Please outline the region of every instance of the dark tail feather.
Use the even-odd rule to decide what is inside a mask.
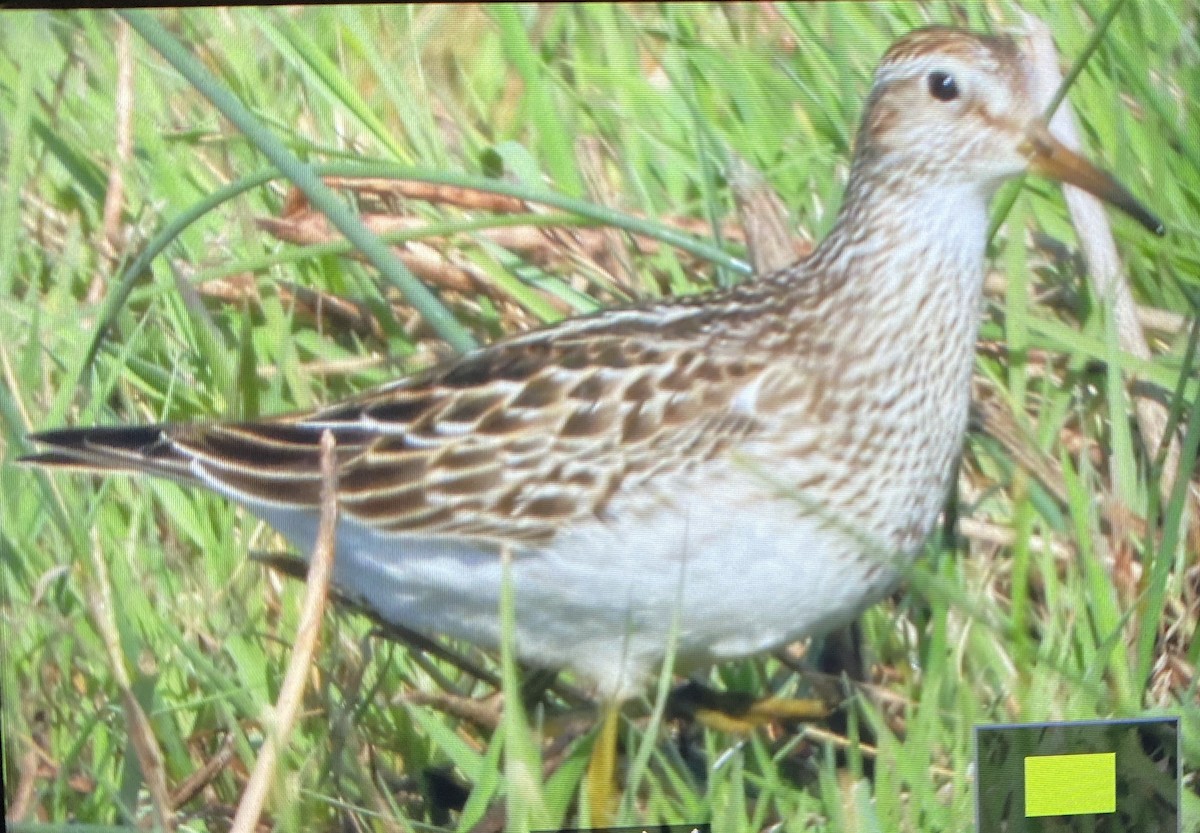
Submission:
[[[180,452],[164,424],[74,429],[60,429],[30,434],[30,440],[49,449],[19,458],[19,462],[33,465],[101,471],[145,472],[190,482],[196,480],[190,470],[188,458]]]

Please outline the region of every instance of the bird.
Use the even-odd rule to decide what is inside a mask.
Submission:
[[[32,464],[155,475],[224,495],[273,527],[303,555],[312,551],[320,508],[319,440],[328,431],[335,441],[338,519],[333,581],[339,592],[382,619],[423,635],[445,635],[494,650],[507,638],[527,666],[571,670],[614,713],[621,703],[645,690],[670,652],[679,673],[758,654],[837,628],[892,591],[924,547],[948,494],[966,433],[991,198],[1001,183],[1028,171],[1083,187],[1162,235],[1164,226],[1114,178],[1056,141],[1038,109],[1025,60],[1013,38],[932,26],[904,35],[884,53],[867,97],[840,212],[822,243],[791,266],[726,289],[675,298],[643,300],[518,334],[338,403],[258,420],[55,429],[33,434]],[[502,633],[499,598],[506,579],[514,590],[515,624],[510,637]]]

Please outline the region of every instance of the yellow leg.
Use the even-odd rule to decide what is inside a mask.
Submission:
[[[614,792],[617,757],[617,746],[620,711],[619,703],[607,702],[602,707],[601,724],[593,745],[586,778],[591,815],[590,822],[593,826],[600,827],[610,825],[613,820]]]
[[[748,695],[715,691],[693,683],[676,690],[672,695],[671,708],[679,714],[689,715],[708,728],[729,733],[748,733],[758,726],[777,721],[815,721],[827,717],[830,712],[829,706],[820,700],[771,697],[758,699]]]

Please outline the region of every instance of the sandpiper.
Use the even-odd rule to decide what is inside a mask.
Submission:
[[[858,140],[843,206],[833,229],[811,255],[781,272],[723,291],[608,310],[514,337],[338,404],[260,421],[62,429],[32,436],[45,450],[26,459],[47,465],[144,472],[211,489],[245,506],[307,554],[313,545],[319,508],[318,441],[325,430],[336,437],[340,513],[334,581],[342,593],[407,629],[498,647],[502,554],[509,554],[516,604],[515,651],[526,665],[570,669],[611,705],[642,691],[672,645],[681,671],[770,650],[841,625],[890,590],[922,547],[939,514],[965,434],[990,198],[1001,181],[1028,170],[1073,183],[1109,201],[1161,234],[1161,225],[1121,185],[1051,137],[1028,88],[1025,61],[1014,42],[942,27],[909,33],[890,48],[877,70]]]

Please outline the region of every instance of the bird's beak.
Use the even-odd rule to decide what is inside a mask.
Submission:
[[[1067,148],[1052,135],[1044,122],[1038,120],[1028,129],[1022,149],[1029,160],[1029,169],[1034,173],[1077,186],[1124,211],[1152,232],[1161,236],[1166,232],[1161,221],[1140,203],[1132,194],[1111,175]]]

